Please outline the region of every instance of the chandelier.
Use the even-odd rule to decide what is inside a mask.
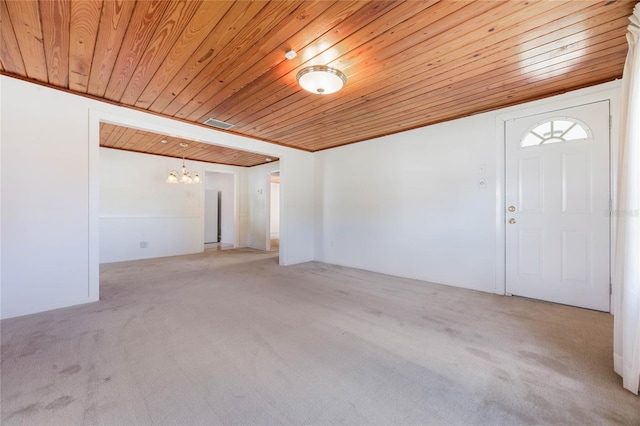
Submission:
[[[180,183],[193,184],[201,182],[200,176],[196,173],[192,173],[188,172],[185,163],[185,154],[188,144],[183,142],[179,144],[183,149],[181,174],[179,174],[176,170],[172,170],[169,174],[167,178],[166,182],[171,183]]]

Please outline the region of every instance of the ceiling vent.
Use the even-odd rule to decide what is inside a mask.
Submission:
[[[204,122],[204,124],[217,128],[221,129],[226,130],[234,126],[233,124],[228,123],[210,118]]]

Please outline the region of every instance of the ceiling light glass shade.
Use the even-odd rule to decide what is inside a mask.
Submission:
[[[185,166],[183,165],[182,169],[182,173],[180,178],[180,182],[183,183],[191,183],[191,179],[192,180],[190,175],[187,171]]]
[[[174,170],[169,173],[169,174],[166,181],[168,183],[178,183],[178,175],[177,171]]]
[[[334,93],[340,90],[346,83],[346,77],[340,70],[326,66],[310,66],[299,71],[296,77],[301,87],[310,92],[324,95]]]

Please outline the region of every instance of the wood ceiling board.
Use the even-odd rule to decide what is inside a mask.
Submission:
[[[290,127],[286,127],[288,128],[282,132],[284,133],[276,134],[268,134],[262,133],[262,134],[254,132],[254,134],[258,135],[264,138],[273,139],[279,139],[285,135],[293,136],[290,131]],[[288,118],[284,118],[274,113],[276,111],[269,111],[270,115],[269,118],[274,122],[282,123],[283,122],[287,122]],[[292,107],[291,113],[296,115],[300,115],[301,111],[297,104],[294,109]],[[288,143],[292,143],[301,142],[299,138],[297,139],[292,137],[291,139],[284,141]],[[350,129],[341,129],[339,133],[348,133]],[[309,120],[304,120],[306,121],[300,125],[303,127],[308,127],[307,125]],[[393,122],[397,121],[397,117],[393,117]],[[331,103],[330,109],[334,107],[334,103]],[[373,119],[374,122],[379,122],[379,119]],[[282,111],[282,109],[278,109],[278,113]],[[317,135],[315,130],[311,131]],[[240,131],[244,130],[241,127],[239,130]],[[253,121],[254,126],[257,122]],[[255,131],[255,127],[251,129]],[[365,114],[357,114],[360,115],[367,115]],[[558,8],[556,6],[556,11]],[[281,125],[277,127],[282,127]],[[572,6],[572,4],[568,6]],[[566,6],[564,9],[566,10]]]
[[[108,147],[114,147],[117,142],[127,129],[126,127],[109,125],[107,124],[101,124],[101,126],[112,126],[112,130],[109,135],[109,138],[105,141],[100,140],[100,145]]]
[[[104,96],[109,100],[119,101],[135,70],[144,55],[157,27],[166,24],[163,14],[171,2],[153,0],[148,1],[140,1],[136,2],[134,11],[128,25],[127,30],[108,83]]]
[[[425,63],[434,65],[425,74],[429,76],[416,84],[414,84],[417,74],[421,72],[420,66],[401,71],[394,77],[393,71],[389,74],[385,74],[383,78],[391,80],[400,80],[393,83],[389,83],[377,92],[377,96],[364,96],[348,104],[336,106],[332,104],[328,106],[334,111],[337,112],[346,107],[358,111],[355,107],[366,103],[370,106],[375,98],[380,99],[388,105],[393,103],[393,99],[386,99],[391,94],[401,94],[404,87],[406,96],[413,96],[415,92],[421,90],[421,84],[429,83],[428,91],[434,90],[433,83],[440,80],[444,86],[454,78],[454,74],[459,70],[465,68],[472,72],[476,71],[479,63],[478,60],[469,61],[465,61],[463,67],[455,67],[460,62],[451,58],[441,59],[438,65],[428,61],[429,53],[426,53],[423,60],[418,63]],[[455,52],[458,56],[466,54],[465,51],[459,53],[460,49],[451,49],[451,52]],[[326,110],[316,105],[315,108],[318,113],[325,113]],[[310,119],[303,124],[306,126],[314,121]],[[278,138],[278,134],[269,134],[269,137]],[[486,59],[491,60],[496,55],[491,55]],[[477,51],[471,48],[471,52]],[[491,65],[491,69],[495,67],[495,65]],[[298,110],[298,108],[294,108],[292,111]],[[289,117],[283,117],[284,121]],[[476,55],[472,53],[468,56]]]
[[[26,74],[29,78],[42,82],[48,82],[47,67],[44,49],[43,36],[38,6],[37,2],[7,1],[6,4],[8,15],[13,25],[13,29],[25,68]]]
[[[206,89],[198,93],[189,104],[184,106],[176,115],[189,120],[201,122],[216,115],[209,114],[210,110],[226,99],[243,90],[250,90],[247,86],[253,82],[260,81],[267,72],[287,60],[283,57],[287,50],[283,46],[294,43],[289,34],[303,35],[303,31],[310,23],[330,6],[332,2],[307,1],[292,12],[267,34],[251,49],[256,49],[256,55],[252,57],[241,56],[226,68],[224,80],[214,79],[207,85]],[[245,71],[251,69],[251,74]]]
[[[186,61],[168,85],[164,87],[160,93],[153,101],[149,101],[146,97],[136,102],[136,106],[148,109],[159,113],[171,103],[178,94],[192,81],[198,77],[203,69],[216,58],[220,51],[236,37],[239,31],[259,13],[266,6],[265,2],[236,2],[218,23],[208,37]]]
[[[324,149],[532,100],[621,77],[626,48],[625,32],[635,1],[461,1],[375,2],[302,0],[294,2],[143,1],[109,0],[66,1],[0,0],[0,72],[81,94],[100,97],[106,101],[198,124],[210,117],[236,125],[227,132],[312,151]],[[341,69],[349,79],[343,91],[323,97],[303,92],[295,80],[297,71],[310,64],[329,64]],[[122,147],[137,146],[138,135],[119,140]],[[284,53],[291,47],[299,54],[293,61],[284,60]],[[146,139],[146,149],[155,149],[159,142]]]
[[[330,51],[320,55],[307,57],[305,61],[288,61],[284,64],[288,67],[277,78],[271,79],[262,87],[242,98],[242,93],[230,99],[210,112],[225,121],[236,123],[240,132],[245,124],[246,117],[251,117],[251,128],[256,127],[259,119],[266,116],[274,118],[273,112],[284,113],[283,108],[298,100],[310,101],[309,93],[299,91],[295,75],[306,66],[317,65],[320,59],[328,61],[340,55],[341,49],[332,47],[344,44],[349,45],[363,45],[373,37],[380,24],[376,21],[370,10],[359,11],[361,19],[355,21],[360,27],[356,28],[352,20],[336,26],[334,30],[327,33],[313,42],[310,46],[306,46],[303,51]],[[409,16],[431,5],[431,3],[424,3],[399,3],[391,10],[376,8],[377,13],[385,13],[384,26],[388,27],[394,23],[406,21]],[[297,117],[301,111],[296,107],[291,107]],[[464,3],[450,3],[450,8]],[[350,35],[341,39],[337,35]],[[322,46],[333,46],[329,49],[323,49]],[[317,102],[326,102],[326,98]],[[399,33],[398,38],[405,38]],[[417,6],[423,4],[423,8]]]
[[[506,104],[517,94],[530,99],[540,97],[539,93],[529,87],[536,81],[518,78],[507,83],[500,83],[495,94],[487,95],[487,91],[483,88],[486,82],[479,82],[472,92],[468,94],[464,92],[455,97],[448,96],[430,97],[424,102],[413,102],[409,100],[395,105],[395,109],[402,118],[403,123],[407,122],[414,117],[430,119],[429,111],[448,111],[462,104],[466,108],[472,106],[476,109],[489,108],[483,111],[487,111],[493,108],[485,105],[494,105],[498,103]],[[603,70],[610,73],[612,67],[617,67],[619,63],[623,63],[624,59],[617,54],[610,57],[598,58],[595,64],[587,62],[576,71],[572,71],[572,67],[555,71],[549,71],[547,75],[541,75],[536,78],[545,78],[550,82],[557,78],[561,83],[564,79],[565,85],[587,79],[591,82],[602,80],[593,75],[594,70]],[[390,117],[385,122],[379,123],[372,118],[363,115],[360,120],[349,120],[351,133],[357,129],[369,129],[378,125],[392,124],[398,118]],[[326,138],[342,130],[339,122],[326,122],[324,126],[319,126],[316,132],[323,128],[331,129],[323,133]],[[313,133],[306,135],[297,134],[290,136],[302,140],[314,137]],[[419,105],[427,103],[428,100],[429,107],[416,107]]]
[[[233,4],[233,1],[203,1],[193,18],[184,29],[180,37],[173,46],[162,62],[160,67],[148,80],[146,85],[141,93],[134,92],[129,88],[125,93],[125,100],[133,95],[135,105],[142,108],[147,107],[156,99],[162,90],[166,88],[174,77],[188,60],[198,49],[212,32]]]
[[[439,123],[448,120],[449,111],[441,112],[407,110],[402,112],[403,116],[402,124],[397,127],[395,132],[391,131],[389,134],[404,131],[406,125],[413,126],[410,128],[416,128],[421,127],[425,117],[432,123]],[[479,100],[471,103],[454,101],[447,106],[460,117],[464,117],[475,114],[483,107],[487,105],[486,101]],[[350,134],[355,138],[348,143],[358,142],[375,137],[371,128],[371,124],[366,124],[362,125],[354,125],[350,130]],[[590,67],[587,72],[588,76],[594,79],[590,81],[583,87],[593,84],[601,83],[606,81],[603,76],[609,75],[610,71],[606,70],[602,73],[595,73],[599,69]],[[550,87],[555,89],[554,95],[566,92],[565,84],[568,77],[564,76],[559,78],[556,85]],[[324,137],[331,141],[334,131],[327,125],[326,130],[314,135],[312,141],[320,137]],[[501,99],[512,99],[519,94],[517,90],[510,91],[496,96]],[[547,97],[546,92],[539,94],[532,93],[528,90],[529,100],[531,101]],[[508,103],[504,106],[511,106],[520,102],[512,102]],[[578,81],[583,82],[585,77],[580,75]],[[621,62],[606,65],[618,66]],[[333,147],[329,144],[326,144],[325,148]],[[574,83],[573,79],[569,79],[569,83]],[[490,108],[481,112],[491,111]],[[393,123],[388,123],[391,129]],[[314,141],[313,146],[318,147]],[[305,142],[298,142],[302,144]]]
[[[7,72],[23,76],[26,76],[26,72],[20,50],[8,11],[6,1],[0,0],[0,63],[2,63],[4,70]]]
[[[144,138],[146,140],[141,140],[139,143],[140,150],[145,152],[153,150],[157,150],[166,144],[162,144],[162,140],[164,139],[164,135],[156,135],[155,137],[151,136],[145,135],[145,132],[141,131],[136,131],[136,139],[140,139]]]
[[[396,7],[399,3],[397,2],[374,2],[372,3],[362,2],[363,6],[355,11],[350,17],[350,28],[334,27],[331,32],[340,35],[349,33],[353,28],[353,26],[363,25],[377,17],[376,13],[382,13],[390,8]],[[295,74],[289,73],[284,76],[286,80],[284,86],[281,79],[276,84],[275,90],[271,92],[270,96],[275,96],[280,97],[288,93],[297,92],[300,90],[295,81]],[[313,43],[321,43],[325,45],[324,49],[330,52],[334,49],[327,39],[320,40]],[[308,47],[306,48],[313,51],[320,50],[320,47]],[[195,121],[202,121],[210,115],[204,115]],[[284,50],[280,54],[280,61],[284,62]],[[243,133],[241,128],[237,126],[234,130],[239,133]],[[210,114],[215,118],[220,119],[217,114]],[[323,56],[328,59],[326,52]],[[303,67],[299,66],[295,72]],[[183,117],[180,113],[176,117]],[[196,117],[200,116],[197,113]],[[251,71],[253,75],[253,68]]]
[[[519,96],[527,95],[530,102],[531,101],[547,97],[546,93],[549,88],[554,89],[554,95],[566,92],[566,83],[585,82],[585,87],[604,82],[603,76],[611,75],[610,67],[619,67],[625,61],[612,62],[601,58],[601,63],[590,67],[580,68],[581,72],[573,78],[563,75],[555,77],[556,81],[555,85],[548,85],[542,94],[533,92],[525,85],[509,89],[492,96],[488,101],[503,102],[507,107],[520,102],[505,102],[504,100],[511,100]],[[432,109],[418,110],[404,104],[404,110],[397,109],[403,118],[402,127],[388,134],[403,131],[404,126],[413,124],[413,128],[422,127],[425,118],[434,123],[445,122],[450,111],[455,112],[459,117],[463,117],[475,114],[479,111],[486,112],[494,109],[487,106],[487,99],[479,99],[468,101],[464,98],[457,100],[451,100],[440,106],[447,109],[445,113]],[[352,126],[349,130],[354,137],[349,143],[357,142],[372,138],[372,125],[377,123],[360,123]],[[332,129],[323,132],[322,136],[330,140],[335,134],[336,130]],[[388,127],[392,126],[394,122],[389,122]],[[480,110],[485,107],[489,109]],[[318,137],[317,133],[314,138]]]
[[[532,58],[527,58],[528,52],[517,54],[518,46],[511,47],[508,56],[489,55],[472,61],[466,61],[459,69],[454,69],[455,60],[445,61],[428,71],[430,76],[412,87],[411,84],[414,79],[412,70],[405,71],[404,80],[395,84],[391,84],[376,92],[371,92],[376,96],[365,96],[340,106],[332,108],[334,115],[339,115],[342,120],[346,121],[350,120],[350,116],[344,116],[343,111],[370,112],[357,108],[362,104],[367,104],[371,108],[376,108],[375,102],[380,101],[388,106],[402,100],[398,97],[412,98],[421,92],[432,94],[436,90],[445,90],[453,93],[458,90],[451,90],[451,84],[456,81],[470,79],[474,81],[481,75],[480,70],[500,78],[499,73],[503,71],[508,64],[514,65],[513,70],[518,71],[520,64],[529,66],[536,61],[541,61],[545,57],[537,55]],[[607,43],[620,45],[618,41],[626,30],[627,18],[621,18],[605,25],[601,25],[602,30],[599,39],[607,40]],[[548,46],[554,56],[558,57],[557,52],[567,55],[572,54],[572,47],[576,47],[576,43],[572,44],[568,40],[559,47],[555,45]],[[314,105],[316,111],[324,115],[314,123],[322,122],[331,111],[318,105]],[[270,133],[255,131],[257,136],[279,139],[283,133]],[[606,31],[610,28],[611,24],[620,24],[618,37],[611,39],[614,34]],[[312,131],[313,119],[303,122],[300,127]],[[294,137],[296,130],[290,126],[285,134]],[[506,58],[501,62],[487,62],[497,57],[497,59]],[[542,50],[531,50],[531,54],[540,54]],[[466,72],[466,75],[456,76],[456,73]],[[290,117],[276,117],[287,121]],[[580,39],[584,40],[586,35],[581,35]],[[402,91],[402,86],[406,86],[407,90]],[[587,46],[580,45],[583,51]],[[300,111],[297,107],[291,111]],[[439,81],[441,85],[434,85]],[[482,68],[481,63],[486,63]],[[268,130],[269,126],[263,129]]]
[[[124,150],[134,152],[180,158],[184,155],[186,159],[190,160],[244,167],[249,167],[267,163],[265,155],[188,140],[171,136],[162,135],[137,129],[120,126],[108,123],[100,123],[100,147]],[[189,144],[186,150],[180,146],[180,142]],[[278,161],[278,158],[269,156],[274,161]],[[166,139],[167,143],[163,145],[162,141]]]
[[[40,11],[42,18],[43,33],[51,35],[44,40],[44,45],[48,76],[49,83],[59,86],[65,87],[68,85],[69,53],[69,39],[70,35],[68,30],[70,23],[70,2],[60,2],[44,1],[39,3]]]
[[[421,44],[417,46],[416,50],[422,52],[414,62],[413,67],[409,66],[407,61],[401,62],[402,66],[394,67],[386,67],[376,77],[372,76],[381,67],[375,63],[369,67],[361,78],[354,77],[355,84],[347,83],[351,87],[347,87],[335,97],[335,101],[330,103],[316,96],[308,96],[304,94],[294,104],[280,105],[274,108],[278,113],[265,118],[270,123],[263,127],[259,127],[264,123],[252,116],[252,132],[277,139],[274,134],[264,133],[256,133],[257,129],[263,130],[273,127],[279,127],[276,122],[291,120],[302,113],[309,111],[309,116],[301,126],[306,127],[307,123],[313,120],[312,115],[318,116],[327,112],[336,111],[344,109],[340,104],[343,99],[355,99],[357,104],[362,104],[370,102],[366,95],[356,98],[350,95],[350,91],[371,90],[365,86],[382,87],[390,87],[392,91],[397,91],[402,84],[409,95],[414,93],[415,81],[424,70],[419,69],[431,59],[440,55],[430,52],[426,43],[438,45],[436,35],[428,32]],[[410,47],[406,45],[398,52],[404,56],[408,55]],[[405,75],[408,81],[397,83],[391,88],[392,81],[401,79]],[[478,18],[491,22],[491,16],[478,16]],[[438,24],[447,25],[446,20],[441,20]],[[435,29],[439,33],[444,33],[444,29]],[[459,48],[452,48],[451,51],[457,52]],[[453,26],[458,26],[459,22],[454,22]],[[284,112],[289,114],[286,116],[281,116]],[[495,13],[495,8],[488,11]],[[390,62],[397,62],[391,57]],[[418,37],[405,37],[409,39]],[[466,13],[472,13],[468,9]],[[468,27],[474,27],[471,23]],[[447,35],[452,34],[446,31]]]
[[[115,142],[112,147],[115,148],[127,150],[127,145],[129,149],[134,147],[136,143],[129,143],[136,134],[137,130],[132,128],[126,128],[124,132],[120,136],[116,142]],[[136,142],[135,140],[132,142]]]
[[[192,80],[161,112],[167,115],[183,118],[187,115],[181,112],[184,108],[197,107],[198,97],[203,91],[216,90],[218,83],[225,82],[227,77],[247,69],[241,69],[242,59],[245,58],[251,61],[263,38],[267,37],[270,31],[274,28],[304,2],[291,0],[284,2],[270,2],[256,15],[255,19],[245,25],[233,40],[221,49],[215,60],[211,62],[202,70],[197,79]],[[238,52],[251,52],[251,55],[238,55]]]
[[[111,125],[106,123],[102,123],[100,124],[99,133],[100,131],[99,136],[100,143],[102,146],[102,143],[107,141],[109,138],[111,134],[116,127],[116,126]]]
[[[362,78],[353,77],[353,83],[348,81],[348,87],[331,98],[332,102],[327,102],[326,98],[299,92],[296,99],[290,98],[285,102],[271,107],[269,115],[252,115],[251,122],[254,133],[259,129],[263,131],[276,126],[279,121],[290,120],[304,112],[308,111],[317,116],[329,112],[334,112],[345,109],[340,103],[344,100],[356,99],[356,105],[369,101],[365,95],[356,98],[351,94],[361,90],[370,92],[372,87],[389,87],[394,80],[400,80],[404,75],[409,81],[404,83],[410,93],[413,93],[414,81],[422,73],[421,66],[435,56],[425,49],[424,42],[432,42],[437,35],[445,31],[448,26],[455,26],[466,20],[466,14],[455,18],[463,21],[448,22],[440,16],[449,16],[466,3],[460,2],[453,3],[440,3],[435,7],[440,6],[447,9],[427,9],[424,16],[418,14],[418,19],[431,29],[417,36],[413,32],[416,25],[402,21],[399,26],[392,28],[393,33],[403,40],[412,40],[410,45],[406,42],[394,44],[390,46],[386,43],[381,43],[376,39],[375,51],[368,48],[370,52],[355,52],[356,57],[367,55],[372,58],[368,67],[361,67]],[[413,66],[409,67],[405,61],[398,61],[399,66],[379,68],[384,58],[374,58],[383,51],[388,55],[398,54],[407,57],[412,46],[416,50],[422,52],[415,61]],[[485,9],[466,9],[466,13],[472,15],[488,8],[487,4],[495,7],[496,3],[491,4],[484,2]],[[305,126],[313,119],[309,116],[301,126]],[[260,126],[265,122],[260,120],[263,116],[267,121],[268,125]],[[367,28],[364,33],[372,33],[371,29]],[[397,85],[391,90],[399,90]],[[455,9],[451,5],[458,5]],[[274,116],[273,111],[278,111]],[[263,105],[258,109],[264,109]]]
[[[428,103],[428,109],[441,110],[448,107],[447,103],[464,101],[468,104],[475,99],[483,101],[490,101],[492,105],[499,103],[509,102],[509,98],[500,99],[501,93],[494,97],[487,98],[487,93],[506,88],[509,84],[522,85],[529,85],[548,74],[556,73],[560,70],[567,75],[576,65],[589,66],[593,58],[602,60],[602,63],[623,60],[627,50],[610,41],[593,47],[602,46],[602,50],[570,59],[560,62],[555,58],[543,58],[540,63],[528,65],[526,73],[522,73],[522,69],[512,69],[500,75],[497,68],[494,73],[487,73],[479,78],[454,82],[446,86],[426,92],[419,92],[413,97],[403,99],[385,94],[384,98],[389,98],[388,102],[393,102],[395,110],[400,110],[407,105],[411,106]],[[340,115],[338,112],[324,117],[319,121],[309,123],[305,126],[301,126],[297,131],[292,130],[287,135],[275,134],[270,136],[275,138],[288,137],[301,141],[308,137],[313,137],[314,133],[326,126],[336,129],[336,125],[342,122],[348,122],[351,126],[363,122],[368,122],[372,126],[381,124],[378,118],[370,118],[366,113],[358,117]],[[388,121],[397,121],[397,117],[389,116]],[[420,96],[428,96],[428,99],[414,99]]]
[[[296,43],[295,36],[289,43],[296,51],[305,52],[316,52],[305,55],[300,53],[302,59],[289,61],[284,58],[284,49],[274,52],[275,58],[281,64],[274,68],[274,73],[267,72],[259,76],[255,76],[253,84],[232,98],[228,98],[226,105],[218,105],[225,99],[213,98],[192,114],[184,118],[195,121],[201,121],[210,116],[233,123],[237,120],[234,111],[229,111],[229,102],[237,107],[236,111],[242,111],[244,115],[250,115],[258,111],[265,112],[265,107],[300,91],[294,76],[303,67],[323,62],[327,62],[340,51],[338,45],[346,42],[345,37],[360,27],[369,23],[379,16],[383,15],[387,17],[388,13],[395,12],[401,3],[396,2],[378,3],[371,3],[361,2],[355,7],[346,9],[350,14],[348,19],[342,19],[336,20],[331,14],[326,21],[334,23],[331,31],[317,31],[315,26],[306,27],[298,34],[301,38],[313,40],[308,45]],[[342,13],[346,10],[341,8],[337,10],[329,9],[328,14]],[[267,100],[266,105],[255,105],[257,96],[260,100]],[[413,4],[414,13],[417,6]]]
[[[112,73],[136,3],[132,1],[124,0],[111,0],[104,3],[101,16],[94,54],[93,64],[91,71],[89,82],[88,93],[100,97],[104,96],[108,83]]]
[[[94,52],[99,24],[102,8],[102,0],[73,1],[71,4],[69,38],[69,69],[68,76],[70,89],[77,92],[84,93],[88,92],[89,79],[94,60]]]
[[[240,105],[249,98],[256,98],[258,91],[263,91],[266,85],[284,78],[294,70],[297,65],[296,61],[284,60],[284,53],[292,49],[297,51],[305,48],[327,32],[327,29],[344,20],[358,9],[364,6],[366,2],[358,1],[348,1],[342,0],[333,4],[315,19],[310,22],[300,31],[286,41],[280,48],[273,51],[262,59],[255,65],[261,69],[268,69],[268,64],[277,63],[257,78],[248,73],[243,74],[240,78],[230,83],[219,91],[196,111],[190,115],[189,119],[201,122],[210,117],[217,116],[221,111],[226,113],[221,117],[227,117],[226,110],[233,106]],[[270,88],[265,96],[272,96],[273,92]],[[276,90],[282,87],[281,81],[276,88]],[[237,90],[238,86],[242,86],[242,90]]]
[[[166,13],[156,30],[149,44],[145,50],[135,70],[131,76],[122,96],[119,101],[125,104],[134,104],[152,77],[158,70],[165,60],[167,55],[172,47],[178,40],[202,3],[202,0],[190,0],[188,1],[172,1],[166,11]]]

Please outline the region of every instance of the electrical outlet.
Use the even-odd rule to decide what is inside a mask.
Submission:
[[[148,242],[146,241],[140,241],[140,248],[147,248],[148,246]]]
[[[487,179],[485,178],[480,178],[478,182],[478,187],[481,189],[486,189],[487,185]]]
[[[482,174],[486,172],[486,164],[482,163],[483,164],[480,164],[479,168],[479,172],[482,173]]]

